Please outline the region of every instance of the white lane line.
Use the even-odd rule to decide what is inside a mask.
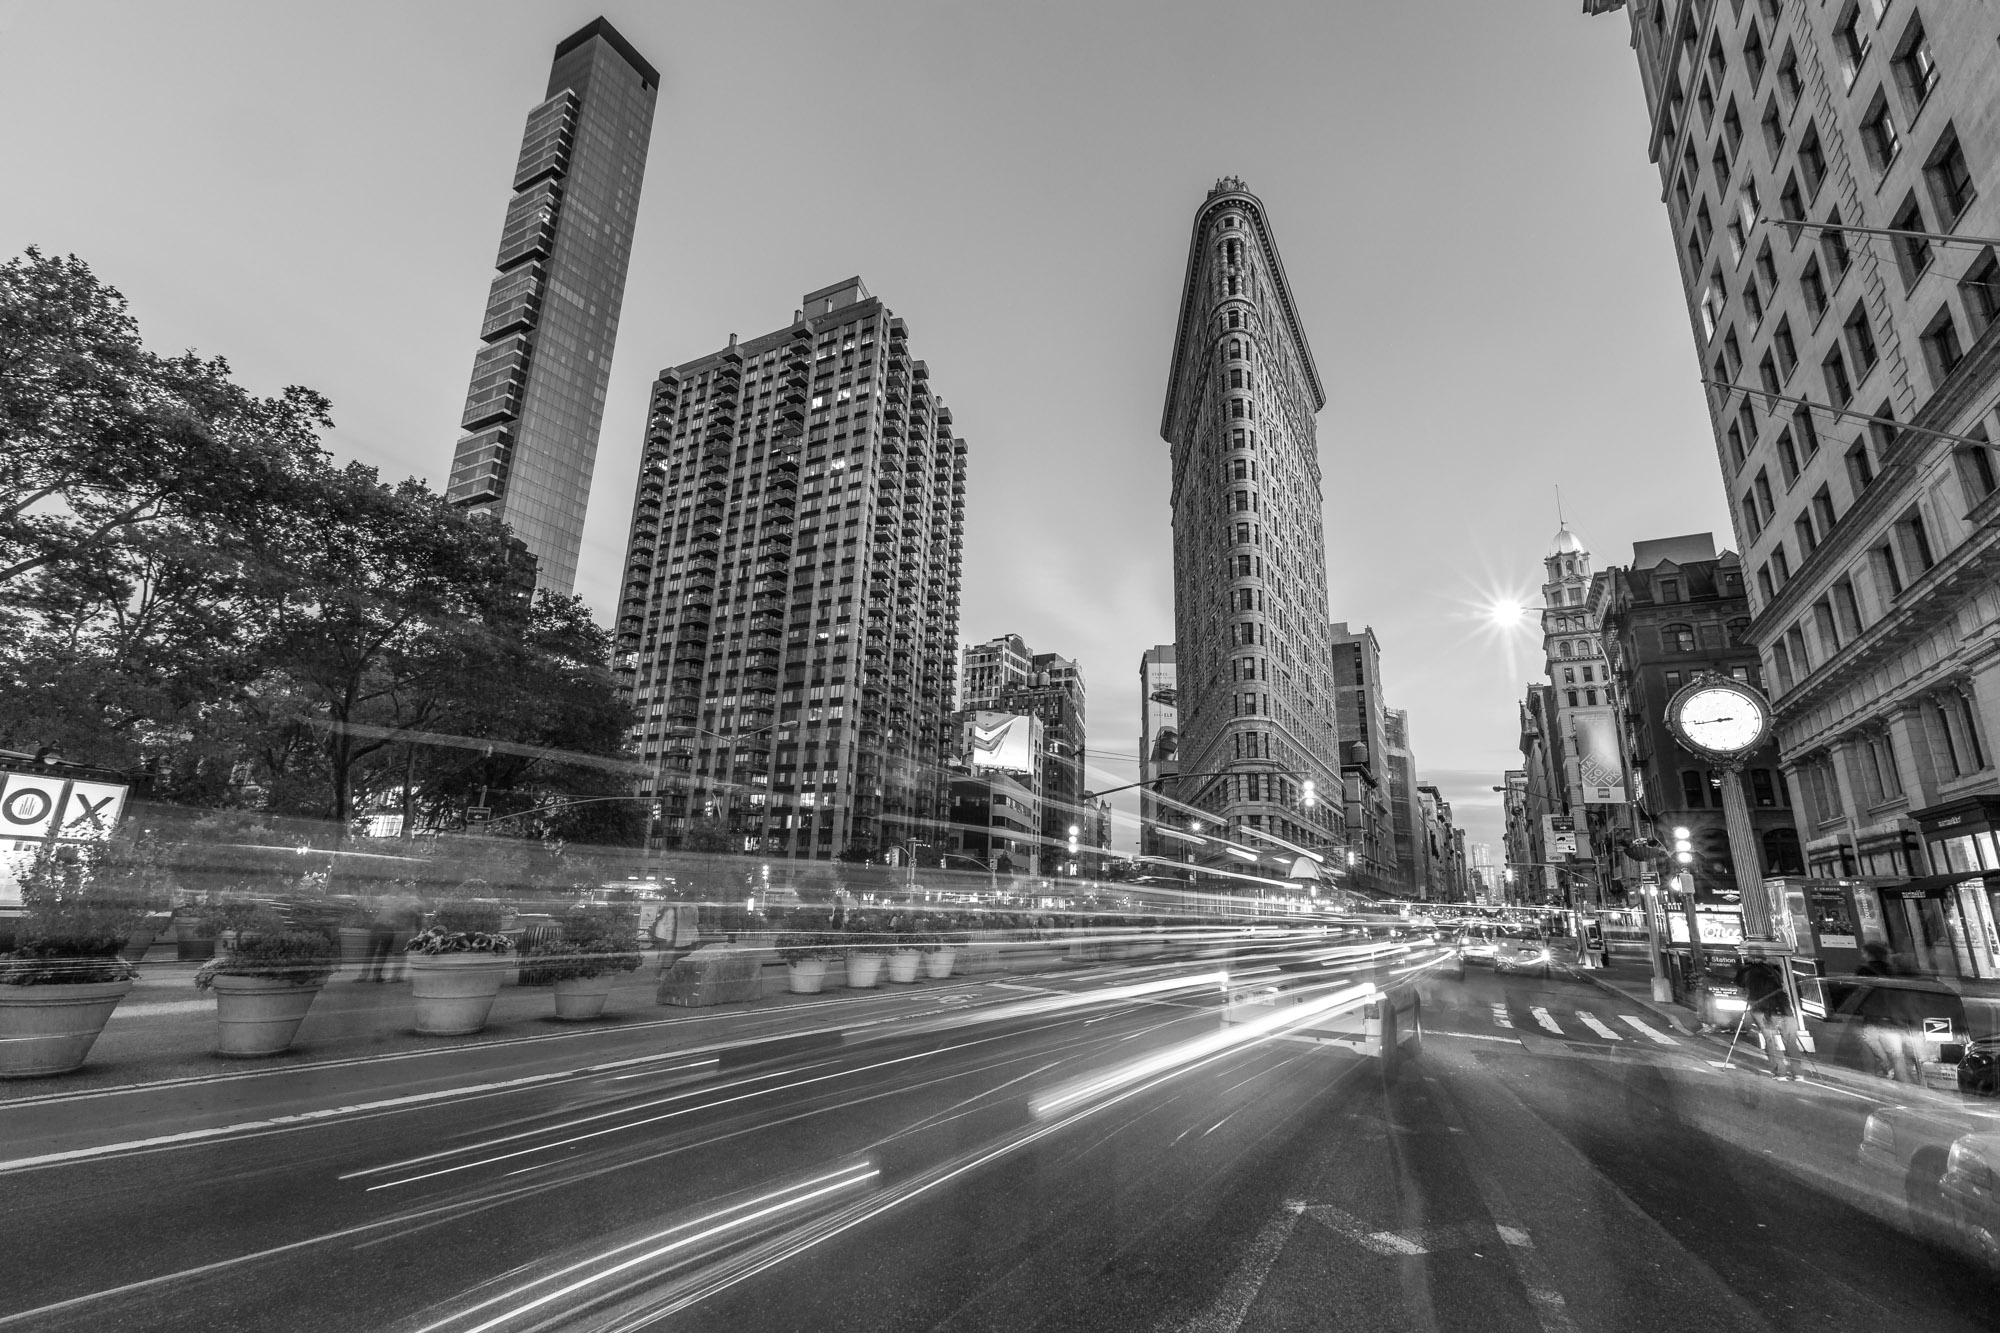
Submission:
[[[152,1016],[214,1009],[215,1001],[207,999],[156,1001],[122,1004],[110,1015],[113,1020],[124,1018]]]
[[[1275,1263],[1283,1251],[1305,1207],[1302,1202],[1288,1201],[1260,1231],[1247,1248],[1245,1255],[1223,1289],[1205,1310],[1187,1322],[1161,1326],[1161,1333],[1237,1333]]]
[[[1563,1030],[1552,1017],[1546,1007],[1536,1006],[1531,1009],[1532,1014],[1540,1025],[1550,1032],[1559,1036],[1564,1035]]]
[[[1472,1033],[1431,1028],[1427,1026],[1425,1030],[1425,1037],[1444,1037],[1487,1041],[1518,1045],[1521,1043],[1518,1038],[1502,1036],[1496,1034]]]
[[[1510,1030],[1514,1027],[1505,1005],[1497,1002],[1491,1005],[1491,1013],[1493,1021],[1499,1026]]]
[[[1679,1042],[1645,1023],[1636,1017],[1629,1015],[1619,1015],[1620,1019],[1643,1034],[1656,1044],[1667,1046],[1679,1046]]]
[[[1582,1011],[1576,1011],[1575,1016],[1599,1036],[1610,1041],[1624,1041],[1622,1035],[1606,1025],[1593,1014]]]

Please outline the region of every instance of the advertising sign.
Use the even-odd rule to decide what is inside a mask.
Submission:
[[[1578,765],[1578,778],[1586,804],[1623,804],[1627,802],[1622,752],[1614,709],[1607,707],[1568,710]]]
[[[1036,770],[1039,722],[1031,716],[981,711],[969,719],[968,751],[973,769],[990,769],[1019,774],[1033,774]]]
[[[1543,819],[1544,829],[1544,847],[1551,857],[1576,854],[1578,846],[1574,818],[1570,816],[1544,815]]]
[[[124,784],[72,779],[49,773],[0,772],[0,906],[20,903],[19,870],[39,847],[51,842],[77,842],[107,838],[120,818],[128,789]]]

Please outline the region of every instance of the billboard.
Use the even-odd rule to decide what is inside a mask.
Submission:
[[[107,838],[120,819],[128,788],[122,783],[70,779],[53,773],[0,771],[0,906],[20,903],[19,868],[30,860],[37,848],[51,842],[78,842]]]
[[[1018,774],[1031,775],[1036,772],[1040,743],[1040,721],[1030,716],[978,710],[968,721],[968,751],[973,769],[989,769]]]
[[[1615,711],[1609,707],[1567,709],[1577,764],[1577,775],[1585,804],[1626,804],[1628,799],[1624,779],[1624,766]]]

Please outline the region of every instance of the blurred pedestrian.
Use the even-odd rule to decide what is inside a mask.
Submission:
[[[1789,1053],[1803,1054],[1789,997],[1779,972],[1765,959],[1762,948],[1753,944],[1746,948],[1735,974],[1735,983],[1743,989],[1749,1016],[1756,1025],[1775,1078],[1796,1080],[1800,1075],[1789,1060]],[[1793,1052],[1786,1050],[1789,1041]]]
[[[1921,1080],[1913,1050],[1916,1043],[1911,1014],[1911,999],[1907,992],[1894,986],[1870,986],[1857,1000],[1856,1011],[1862,1045],[1871,1058],[1874,1073],[1898,1082],[1917,1083]],[[1872,941],[1864,946],[1864,962],[1856,968],[1856,976],[1890,978],[1905,975],[1882,943]]]
[[[382,982],[385,978],[385,972],[391,963],[396,929],[393,920],[394,906],[390,895],[378,895],[371,900],[367,955],[357,982]]]
[[[404,887],[388,897],[386,915],[389,925],[389,942],[386,950],[387,960],[384,976],[378,979],[391,982],[400,982],[408,976],[406,945],[421,928],[424,909],[422,899]]]

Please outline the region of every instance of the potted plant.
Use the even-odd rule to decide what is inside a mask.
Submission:
[[[775,941],[780,957],[787,963],[789,990],[798,994],[816,994],[822,991],[828,964],[839,956],[830,936],[822,932],[781,934]]]
[[[557,1020],[580,1021],[600,1017],[618,973],[635,971],[643,960],[630,918],[619,910],[588,906],[568,913],[560,922],[556,938],[537,940],[524,951],[520,980],[521,985],[552,985]]]
[[[922,951],[929,942],[929,937],[919,929],[915,919],[906,915],[892,918],[890,949],[886,964],[889,980],[901,984],[915,983],[922,965]]]
[[[94,843],[38,847],[19,875],[24,913],[16,937],[17,947],[0,957],[0,1077],[36,1077],[64,1073],[81,1065],[119,1000],[131,989],[135,968],[119,955],[129,935],[150,909],[151,889],[144,860],[131,855],[129,846]]]
[[[178,908],[174,921],[177,962],[207,961],[215,955],[219,918],[204,905],[192,904]]]
[[[879,985],[884,963],[883,938],[880,932],[880,924],[871,917],[855,914],[848,916],[846,924],[846,983],[850,988],[872,989]]]
[[[405,946],[415,1004],[415,1030],[422,1035],[465,1035],[483,1028],[506,972],[505,959],[514,942],[499,932],[501,914],[497,906],[456,899],[440,906],[429,927],[413,936]]]
[[[925,974],[932,979],[945,979],[951,975],[959,947],[970,942],[970,934],[951,930],[938,930],[927,933],[923,959]]]
[[[263,914],[238,928],[232,948],[196,971],[195,984],[216,994],[219,1031],[218,1054],[229,1057],[252,1057],[278,1054],[289,1047],[312,1002],[339,962],[339,949],[333,937],[324,929],[294,928],[273,914]]]

